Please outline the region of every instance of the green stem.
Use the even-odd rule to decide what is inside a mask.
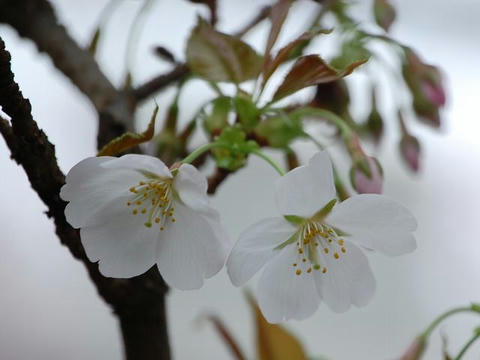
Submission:
[[[214,148],[225,147],[223,148],[227,148],[229,147],[225,145],[220,143],[214,142],[210,143],[208,143],[203,145],[196,149],[181,161],[183,163],[190,163],[192,162],[201,155],[205,152],[210,150]]]
[[[460,307],[452,309],[442,314],[435,319],[427,328],[423,333],[422,336],[426,339],[427,339],[436,327],[444,320],[452,315],[463,312],[471,312],[480,313],[480,311],[478,307],[478,305],[472,304],[471,306],[467,307]]]
[[[455,360],[460,360],[470,347],[480,336],[480,332],[477,330],[474,335],[462,348],[459,353],[455,358]]]
[[[252,150],[251,153],[256,155],[263,159],[273,167],[281,176],[285,175],[285,171],[272,159],[266,155],[262,152],[258,150]]]

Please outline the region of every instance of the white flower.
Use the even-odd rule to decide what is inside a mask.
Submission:
[[[258,284],[258,299],[260,307],[267,320],[273,323],[291,319],[303,319],[314,313],[322,300],[335,312],[344,312],[352,305],[364,307],[372,297],[375,289],[375,281],[366,257],[357,245],[389,255],[399,255],[413,251],[416,247],[416,242],[411,232],[416,229],[416,221],[407,209],[386,197],[375,194],[356,195],[334,206],[336,196],[330,159],[325,152],[320,152],[313,157],[307,166],[298,167],[279,179],[276,184],[276,197],[278,209],[286,217],[268,218],[255,224],[241,234],[227,261],[228,273],[234,285],[239,286],[248,281],[256,272],[265,267]]]
[[[209,205],[206,193],[207,185],[205,177],[192,165],[182,164],[173,174],[160,159],[144,155],[126,155],[119,158],[111,157],[94,157],[83,160],[70,170],[60,194],[61,198],[69,202],[65,210],[66,219],[75,228],[80,228],[81,241],[91,262],[99,261],[99,270],[106,277],[129,278],[143,273],[156,264],[162,276],[170,286],[180,289],[195,289],[201,287],[205,278],[210,278],[222,268],[230,248],[226,233],[221,225],[218,212]]]

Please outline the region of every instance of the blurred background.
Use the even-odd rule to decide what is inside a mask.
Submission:
[[[444,123],[439,132],[418,124],[414,130],[423,143],[422,171],[412,176],[400,161],[397,149],[399,133],[391,127],[379,147],[370,149],[382,162],[385,175],[384,193],[406,205],[418,219],[418,250],[410,255],[394,259],[371,253],[369,258],[377,280],[377,292],[370,306],[335,315],[324,306],[307,321],[286,323],[286,327],[299,336],[311,356],[324,355],[331,359],[395,359],[406,349],[413,338],[429,324],[433,318],[450,307],[480,300],[480,240],[478,228],[480,223],[480,123],[477,119],[480,50],[478,46],[480,2],[473,0],[396,0],[397,19],[392,28],[392,36],[417,50],[426,61],[440,66],[446,74],[448,97]],[[98,296],[83,267],[55,237],[52,222],[44,215],[45,207],[30,187],[23,170],[10,160],[7,146],[0,140],[0,185],[1,193],[0,220],[0,359],[120,359],[122,350],[117,323],[109,308]],[[89,101],[54,67],[47,56],[38,53],[33,43],[19,38],[11,28],[1,25],[0,34],[12,56],[13,71],[23,93],[32,102],[34,118],[55,145],[60,166],[65,173],[80,160],[96,153],[97,114]],[[168,297],[169,328],[174,359],[229,359],[230,355],[210,324],[198,320],[202,314],[215,313],[223,319],[250,357],[254,358],[253,318],[242,291],[232,286],[224,270],[198,291],[186,292],[171,290]],[[198,14],[206,14],[206,8],[183,1],[159,1],[152,7],[137,47],[133,81],[137,85],[170,68],[152,54],[153,45],[164,45],[182,60],[185,42]],[[278,177],[268,165],[252,157],[247,167],[227,179],[213,199],[232,237],[236,238],[241,230],[258,219],[276,214],[271,184]],[[126,44],[131,21],[141,5],[141,1],[127,0],[120,5],[108,23],[97,56],[103,71],[119,86],[124,81]],[[106,2],[97,0],[54,0],[53,4],[60,19],[79,43],[87,44],[97,24],[99,14]],[[219,29],[226,32],[237,30],[252,18],[261,6],[271,2],[248,0],[220,0],[219,5]],[[479,323],[472,315],[460,315],[443,324],[440,329],[448,338],[448,347],[455,355]],[[312,2],[302,0],[295,4],[278,41],[280,46],[302,32],[311,17]],[[193,81],[182,94],[180,101],[180,118],[186,122],[211,93],[205,85]],[[256,49],[263,49],[268,27],[265,22],[245,38]],[[433,336],[425,359],[441,359],[441,341],[438,332]],[[371,19],[371,2],[364,0],[355,5],[356,19]],[[154,106],[152,100],[138,110],[138,127],[143,130]],[[359,91],[352,104],[356,116],[367,116],[364,95]],[[305,162],[316,149],[304,142],[295,145]],[[156,97],[162,112],[175,92],[171,89]],[[464,359],[480,358],[479,342]],[[349,83],[352,87],[361,84],[363,75],[353,75]],[[247,285],[254,290],[256,278]],[[349,169],[340,167],[345,178]]]

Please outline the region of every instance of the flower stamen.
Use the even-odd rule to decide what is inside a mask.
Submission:
[[[173,199],[172,182],[168,179],[150,179],[146,181],[141,181],[135,186],[130,187],[129,190],[133,195],[126,205],[129,206],[136,205],[131,214],[136,215],[140,212],[142,214],[146,214],[146,221],[144,225],[149,228],[152,227],[153,223],[158,224],[160,231],[164,231],[167,221],[170,217],[171,223],[175,223],[177,219],[173,217],[175,210],[173,206]],[[141,209],[137,208],[143,205]]]

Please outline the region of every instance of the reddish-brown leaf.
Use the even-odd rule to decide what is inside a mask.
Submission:
[[[283,82],[274,94],[273,99],[275,101],[294,93],[306,87],[323,83],[326,83],[337,80],[349,74],[357,67],[365,62],[365,60],[354,62],[341,71],[336,70],[330,66],[322,59],[316,55],[307,55],[299,58],[295,63],[290,71],[286,76]]]
[[[278,2],[271,8],[270,12],[270,16],[271,26],[269,36],[267,42],[265,53],[265,56],[268,57],[270,56],[270,52],[273,46],[277,39],[284,22],[287,16],[289,10],[293,0],[278,0]]]
[[[254,51],[250,46],[239,39],[229,35],[221,33],[215,30],[207,23],[200,19],[198,24],[194,29],[188,41],[186,52],[187,62],[191,70],[198,75],[214,82],[230,82],[239,83],[257,77],[261,70],[263,62],[263,58]]]
[[[274,57],[267,56],[264,64],[263,75],[263,84],[265,84],[273,73],[278,67],[280,65],[291,57],[291,54],[300,46],[304,43],[309,41],[315,36],[321,33],[324,34],[330,33],[330,30],[323,30],[319,31],[309,31],[304,33],[296,39],[280,49]]]
[[[151,140],[154,134],[155,119],[159,109],[157,104],[155,108],[150,121],[146,130],[139,134],[128,132],[119,137],[112,140],[107,144],[98,152],[97,156],[113,156],[125,151],[133,147],[145,142]]]
[[[247,298],[254,313],[256,327],[257,359],[260,360],[307,360],[308,357],[303,349],[303,347],[297,339],[280,325],[272,324],[268,323],[263,316],[258,306],[250,294],[247,294]]]

